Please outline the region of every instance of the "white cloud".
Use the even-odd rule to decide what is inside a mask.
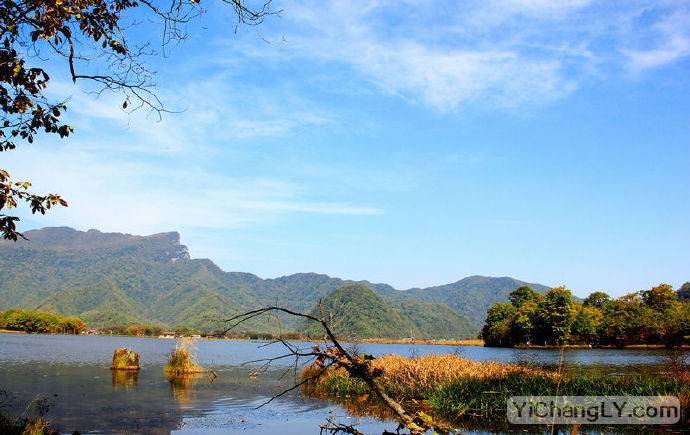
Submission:
[[[667,16],[665,16],[651,27],[645,35],[648,40],[656,41],[652,48],[642,49],[631,49],[622,51],[629,59],[631,67],[636,71],[658,68],[677,61],[683,58],[690,56],[690,12],[686,11],[677,11]]]
[[[293,53],[301,56],[347,63],[382,91],[426,104],[440,111],[449,111],[469,102],[479,102],[501,107],[513,107],[528,104],[539,104],[559,98],[573,91],[578,84],[564,75],[561,59],[526,55],[516,46],[503,43],[493,43],[477,38],[470,44],[458,43],[457,28],[463,24],[455,21],[436,23],[437,32],[424,27],[426,10],[437,7],[433,4],[418,6],[420,16],[408,14],[391,18],[403,31],[379,23],[398,9],[405,9],[398,3],[372,0],[356,2],[335,1],[317,6],[313,3],[292,2],[285,5],[285,18],[294,21],[294,27],[300,30],[288,35],[288,44]],[[537,9],[544,2],[528,1],[517,2],[503,1],[494,6],[500,10]],[[586,5],[586,1],[570,1],[560,7],[548,7],[560,11]],[[487,12],[482,5],[477,14]],[[421,25],[413,24],[418,19]]]
[[[130,114],[122,109],[123,96],[119,94],[105,93],[97,97],[83,91],[77,86],[58,81],[51,85],[51,93],[57,98],[69,98],[67,120],[76,127],[76,135],[70,140],[77,140],[96,134],[99,138],[99,142],[90,144],[82,141],[82,148],[104,149],[160,155],[213,153],[220,141],[230,147],[234,141],[257,138],[282,137],[306,128],[332,123],[335,117],[328,111],[296,94],[289,89],[278,86],[267,89],[233,80],[229,73],[222,73],[200,80],[180,83],[177,87],[160,87],[157,93],[167,109],[177,113],[165,114],[161,117],[144,109]],[[104,134],[111,130],[113,135]]]
[[[558,63],[526,59],[519,54],[508,51],[493,51],[437,50],[410,42],[405,42],[398,45],[386,46],[368,45],[352,62],[362,71],[366,72],[381,87],[389,92],[417,96],[425,103],[442,111],[451,110],[468,101],[481,102],[499,106],[518,106],[531,103],[539,103],[557,98],[572,91],[576,85],[564,78],[560,72]]]
[[[69,200],[69,208],[52,210],[43,220],[45,225],[67,225],[142,234],[179,229],[228,229],[269,222],[283,215],[296,213],[350,215],[377,215],[385,213],[381,208],[353,204],[343,201],[327,201],[306,199],[310,192],[298,184],[274,178],[258,177],[233,177],[185,165],[169,167],[156,163],[135,162],[82,151],[69,153],[59,149],[51,151],[43,150],[25,149],[10,158],[7,167],[14,175],[30,174],[34,190],[38,192],[56,191]]]
[[[371,0],[322,2],[285,0],[278,6],[284,10],[283,18],[288,25],[279,29],[271,39],[278,41],[285,37],[287,42],[259,49],[252,47],[242,52],[246,56],[268,60],[271,52],[282,61],[290,57],[346,64],[381,91],[443,111],[451,111],[468,104],[476,104],[491,108],[520,107],[548,103],[571,94],[587,80],[607,80],[619,75],[621,68],[633,71],[666,65],[684,58],[690,50],[686,2],[642,0],[614,4],[603,0],[518,0],[393,2],[388,0]],[[645,47],[654,33],[659,42],[653,48]]]

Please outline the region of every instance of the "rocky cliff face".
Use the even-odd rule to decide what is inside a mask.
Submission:
[[[3,241],[0,245],[0,249],[54,251],[65,253],[92,252],[105,253],[112,255],[140,256],[144,259],[156,261],[172,262],[191,259],[186,245],[180,245],[180,236],[178,232],[168,232],[155,234],[148,236],[139,236],[128,234],[103,232],[93,229],[86,231],[79,231],[69,227],[49,227],[38,230],[28,231],[24,234],[27,240],[21,240],[17,242]]]

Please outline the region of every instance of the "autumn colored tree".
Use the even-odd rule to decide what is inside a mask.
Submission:
[[[649,307],[656,310],[662,310],[673,305],[678,300],[677,294],[669,284],[661,284],[648,290],[643,291],[640,293],[643,303]]]
[[[204,12],[199,0],[0,0],[0,153],[15,150],[21,143],[32,143],[40,133],[65,138],[73,132],[73,127],[64,123],[62,118],[68,102],[51,100],[46,93],[51,80],[46,65],[65,71],[73,82],[81,81],[90,83],[95,93],[114,92],[122,96],[122,108],[130,112],[142,109],[151,111],[159,115],[166,110],[154,91],[154,73],[145,63],[146,58],[157,53],[152,47],[182,40],[187,37],[186,24]],[[17,240],[21,235],[17,227],[18,217],[6,214],[7,210],[26,204],[33,213],[43,213],[55,206],[67,206],[67,202],[57,194],[40,195],[31,192],[31,182],[13,179],[7,171],[0,169],[0,231],[5,239]],[[270,8],[270,0],[253,7],[248,5],[246,0],[222,0],[233,8],[237,17],[237,24],[258,25],[269,15],[277,13]],[[162,40],[157,44],[147,41],[130,42],[130,36],[137,25],[158,26],[155,32],[138,32],[148,34],[162,34]],[[145,19],[134,20],[134,13]]]

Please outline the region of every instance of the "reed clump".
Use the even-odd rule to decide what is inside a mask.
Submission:
[[[485,379],[502,377],[512,374],[520,376],[535,375],[546,377],[556,377],[556,373],[524,365],[489,362],[480,362],[450,354],[448,355],[427,355],[413,358],[396,355],[386,355],[371,361],[372,368],[381,374],[376,379],[386,391],[398,400],[419,399],[426,399],[442,386],[459,379]],[[327,397],[331,396],[340,397],[368,395],[368,388],[363,381],[351,378],[345,369],[329,369],[318,381],[306,383],[305,392],[310,395]],[[314,376],[319,368],[307,367],[303,373],[303,379]]]
[[[183,338],[178,341],[176,348],[171,351],[168,362],[164,367],[164,373],[169,377],[173,377],[205,372],[204,368],[198,364],[195,360],[191,349],[192,345],[192,340],[188,338]]]
[[[140,370],[139,358],[139,354],[130,349],[126,348],[117,348],[114,352],[111,368],[113,370]]]

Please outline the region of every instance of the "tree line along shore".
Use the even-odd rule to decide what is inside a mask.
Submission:
[[[575,299],[570,290],[564,287],[553,288],[543,295],[526,286],[519,287],[509,295],[510,302],[497,302],[488,310],[481,336],[487,346],[506,347],[521,346],[628,347],[687,347],[690,343],[690,282],[675,291],[669,284],[661,284],[650,289],[632,293],[616,298],[600,291],[594,292],[581,301]]]

